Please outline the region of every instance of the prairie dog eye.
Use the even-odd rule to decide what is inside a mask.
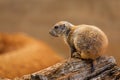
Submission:
[[[53,27],[56,29],[58,29],[58,26]]]

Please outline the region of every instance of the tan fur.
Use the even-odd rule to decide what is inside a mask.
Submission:
[[[73,52],[78,52],[80,55],[82,59],[93,59],[93,60],[97,58],[102,54],[103,54],[106,49],[108,45],[108,41],[107,37],[104,32],[97,27],[90,25],[81,25],[75,26],[70,23],[65,21],[60,21],[62,22],[58,22],[55,26],[57,25],[60,29],[61,25],[64,25],[64,23],[66,28],[67,28],[65,33],[63,34],[62,32],[62,34],[64,38],[66,43],[70,46],[71,50],[71,54],[75,53]],[[55,31],[54,27],[51,32],[51,33],[55,35],[58,35],[57,32],[58,31],[60,30],[57,30],[56,33],[52,33],[52,31]],[[72,51],[72,49],[74,49],[77,51]],[[66,32],[69,31],[69,33]],[[69,25],[70,24],[72,25]]]
[[[71,30],[70,34],[68,38],[68,41],[70,41],[70,44],[74,45],[78,53],[79,52],[81,56],[81,58],[86,59],[95,59],[100,56],[100,55],[104,53],[105,49],[107,48],[108,42],[107,38],[103,31],[102,31],[98,28],[94,26],[88,25],[80,25],[76,26],[73,26]]]

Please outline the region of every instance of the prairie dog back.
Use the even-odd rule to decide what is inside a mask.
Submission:
[[[73,43],[77,51],[80,52],[81,57],[84,59],[95,59],[101,55],[102,54],[103,54],[106,49],[108,45],[108,41],[107,37],[104,32],[100,29],[94,26],[90,25],[77,25],[79,26],[75,29],[74,30],[72,38],[73,36]]]

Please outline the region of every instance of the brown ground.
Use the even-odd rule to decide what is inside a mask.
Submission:
[[[107,54],[115,56],[119,63],[120,61],[120,41],[120,30],[120,0],[68,0],[70,1],[66,0],[0,0],[0,32],[23,32],[27,33],[44,41],[49,44],[52,48],[62,55],[66,57],[68,57],[69,53],[68,49],[64,43],[60,38],[56,39],[53,38],[49,36],[48,32],[49,28],[53,26],[56,22],[63,20],[66,20],[71,22],[74,24],[90,24],[98,26],[106,33],[109,39],[109,47],[107,53],[106,51]]]

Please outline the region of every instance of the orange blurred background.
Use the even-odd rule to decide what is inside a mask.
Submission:
[[[57,22],[63,20],[65,20],[77,25],[80,24],[96,25],[97,26],[103,30],[107,35],[109,39],[109,47],[106,53],[115,57],[119,63],[120,64],[120,41],[120,0],[0,0],[0,32],[10,32],[8,33],[15,32],[23,32],[28,34],[45,42],[50,46],[58,53],[64,57],[66,58],[69,57],[69,49],[61,38],[55,38],[51,37],[48,33],[49,29]]]

